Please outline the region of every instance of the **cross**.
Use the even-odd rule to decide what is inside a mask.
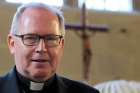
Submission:
[[[90,68],[91,61],[92,55],[91,47],[90,38],[92,36],[93,32],[99,31],[102,32],[108,32],[109,29],[108,26],[104,25],[95,25],[97,24],[88,25],[86,22],[86,7],[85,3],[83,3],[81,15],[81,20],[82,24],[65,24],[66,31],[68,29],[75,31],[76,34],[82,39],[83,49],[83,62],[82,60],[83,66],[83,76],[82,74],[84,81],[88,81],[89,80]]]

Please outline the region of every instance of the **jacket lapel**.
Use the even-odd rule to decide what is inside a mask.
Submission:
[[[3,87],[3,92],[0,92],[1,93],[20,93],[20,92],[19,88],[20,90],[16,76],[16,70],[14,66],[14,69],[13,69],[6,75],[5,80],[6,80]],[[67,93],[67,87],[64,83],[63,79],[57,75],[56,76],[58,89],[58,93]]]
[[[67,93],[67,87],[64,83],[62,78],[57,75],[56,76],[58,89],[58,93]]]
[[[4,85],[4,88],[2,93],[20,93],[18,84],[16,76],[16,72],[15,68],[13,69],[8,73],[6,77],[6,81]]]

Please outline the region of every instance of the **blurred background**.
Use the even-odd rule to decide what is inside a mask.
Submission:
[[[92,55],[89,78],[89,83],[94,85],[105,81],[125,79],[126,80],[131,80],[140,81],[140,44],[140,0],[42,0],[42,2],[55,5],[56,6],[62,8],[63,14],[64,12],[65,21],[68,25],[70,23],[81,24],[81,12],[82,4],[84,3],[86,4],[87,14],[86,18],[87,24],[92,25],[108,25],[108,32],[104,32],[96,31],[95,33],[91,32],[90,39]],[[75,30],[70,30],[66,30],[65,45],[64,55],[61,63],[58,69],[58,73],[69,78],[80,81],[84,80],[82,76],[83,72],[82,55],[82,39],[76,35]],[[2,75],[12,68],[14,64],[14,60],[9,51],[7,45],[6,39],[9,32],[12,19],[17,7],[22,3],[27,3],[33,0],[23,0],[13,0],[13,4],[10,0],[4,1],[6,0],[0,0],[0,74]]]

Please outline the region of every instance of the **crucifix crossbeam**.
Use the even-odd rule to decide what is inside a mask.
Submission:
[[[91,25],[87,24],[86,20],[87,22],[86,14],[87,16],[86,7],[85,3],[83,3],[81,15],[81,23],[83,24],[65,24],[65,28],[68,29],[73,30],[77,31],[75,30],[80,30],[85,31],[86,30],[93,31],[97,32],[95,31],[105,32],[109,31],[109,27],[106,25],[101,25],[93,24]]]
[[[104,25],[94,25],[96,24],[83,26],[80,24],[65,24],[66,31],[68,29],[78,31],[79,30],[83,30],[83,29],[96,32],[98,31],[101,32],[108,32],[108,26]]]
[[[89,76],[90,66],[92,54],[91,47],[90,39],[91,35],[91,32],[90,34],[88,33],[89,31],[92,32],[98,32],[96,31],[101,32],[107,32],[109,31],[109,27],[105,25],[100,25],[94,24],[90,25],[86,23],[86,9],[85,2],[82,7],[81,20],[82,21],[81,24],[65,24],[66,31],[68,29],[73,31],[82,39],[83,49],[83,78],[86,82],[87,81],[89,80]],[[81,33],[76,33],[79,32]]]

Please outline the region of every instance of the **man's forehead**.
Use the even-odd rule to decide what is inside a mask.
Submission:
[[[24,22],[23,21],[25,22],[25,18],[27,20],[31,20],[29,21],[34,20],[40,20],[41,22],[41,19],[44,20],[44,21],[49,23],[49,21],[52,22],[52,20],[58,22],[59,22],[58,16],[51,11],[47,9],[38,7],[34,7],[32,8],[28,8],[24,10],[20,18],[20,22]]]
[[[31,15],[36,14],[37,15],[42,14],[46,15],[57,16],[57,15],[52,12],[53,11],[46,9],[48,8],[35,7],[30,7],[28,8],[27,8],[23,11],[22,16],[27,15]]]
[[[23,32],[24,32],[25,35],[26,31],[30,30],[31,32],[33,31],[34,33],[34,31],[38,32],[42,31],[46,32],[46,28],[48,31],[57,31],[58,33],[59,27],[59,23],[58,19],[56,15],[52,14],[52,12],[47,10],[48,9],[38,8],[29,8],[25,10],[21,16],[20,20],[19,21],[19,29]],[[29,33],[28,31],[27,33]]]

